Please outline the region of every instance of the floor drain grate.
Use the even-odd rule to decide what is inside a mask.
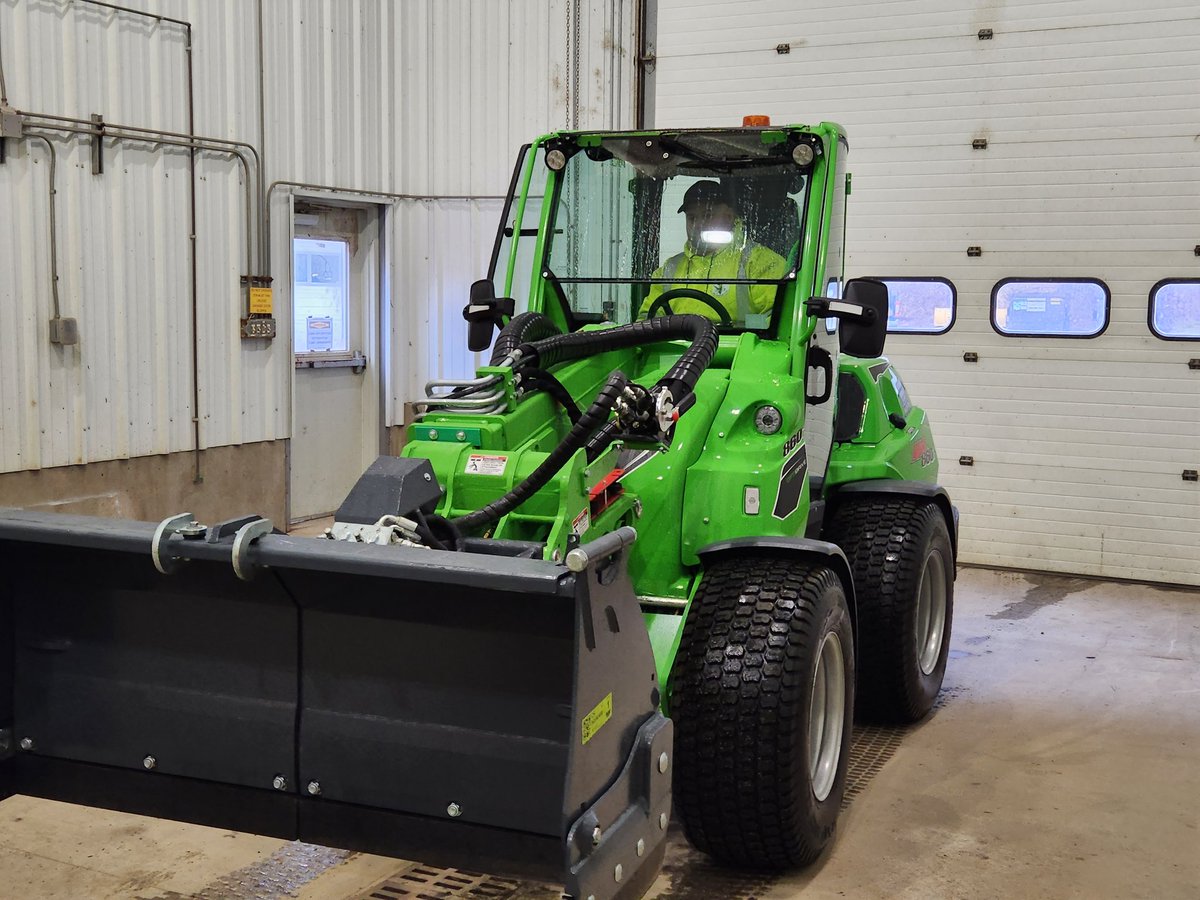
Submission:
[[[854,730],[847,773],[847,781],[842,803],[843,810],[862,792],[900,747],[908,728],[880,726],[856,725]]]
[[[545,892],[539,887],[507,878],[450,868],[441,868],[419,864],[414,864],[395,873],[366,893],[360,896],[359,900],[517,900],[521,898],[537,896],[558,898],[558,892]]]

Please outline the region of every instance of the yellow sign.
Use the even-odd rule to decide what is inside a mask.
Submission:
[[[613,699],[611,691],[584,718],[582,724],[582,743],[586,744],[600,729],[606,723],[611,719],[613,708]]]
[[[250,287],[249,312],[255,314],[271,314],[273,310],[273,292],[272,288],[266,287]]]

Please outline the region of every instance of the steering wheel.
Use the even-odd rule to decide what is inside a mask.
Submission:
[[[713,309],[718,315],[720,324],[727,325],[732,324],[732,320],[727,309],[709,293],[700,290],[689,288],[675,288],[663,292],[653,302],[647,312],[647,319],[662,314],[675,314],[670,305],[670,300],[678,298],[687,298],[699,301]]]

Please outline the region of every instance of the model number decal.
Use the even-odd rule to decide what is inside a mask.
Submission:
[[[922,438],[913,444],[912,455],[913,462],[919,462],[922,467],[926,467],[934,461],[936,454],[933,448],[928,446],[926,439]]]
[[[783,446],[782,450],[782,454],[786,459],[801,443],[801,432],[798,431],[790,437]]]
[[[804,488],[808,465],[806,446],[801,444],[785,461],[781,469],[776,500],[772,514],[775,518],[785,519],[797,509]],[[799,438],[798,433],[789,443]]]

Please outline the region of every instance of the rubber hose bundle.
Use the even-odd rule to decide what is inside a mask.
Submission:
[[[498,335],[488,365],[495,366],[500,364],[519,347],[524,344],[541,340],[562,333],[553,321],[541,313],[533,312],[526,312],[513,317]]]
[[[715,325],[705,317],[697,315],[670,315],[603,330],[556,335],[520,345],[523,357],[535,362],[545,370],[558,363],[619,349],[678,339],[690,339],[691,345],[656,385],[668,387],[675,403],[693,390],[700,376],[710,363],[717,347],[717,333]]]
[[[572,455],[585,444],[592,433],[603,426],[629,380],[621,371],[614,371],[595,400],[582,415],[563,440],[527,478],[502,497],[481,509],[453,520],[453,524],[462,530],[478,528],[499,520],[521,504],[545,485],[569,460]]]

